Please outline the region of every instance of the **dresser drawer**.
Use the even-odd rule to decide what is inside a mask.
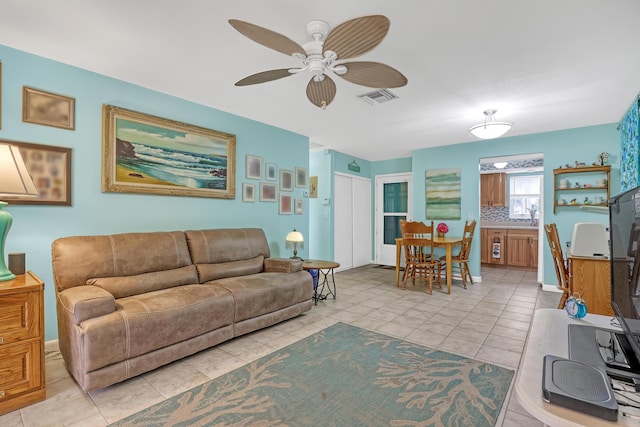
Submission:
[[[1,295],[0,298],[0,349],[4,345],[40,336],[40,332],[41,326],[39,322],[40,316],[40,292],[25,292]]]
[[[0,405],[5,401],[21,394],[41,387],[41,340],[34,340],[29,342],[7,345],[0,347]]]

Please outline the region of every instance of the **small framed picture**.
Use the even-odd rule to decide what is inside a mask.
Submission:
[[[277,186],[276,184],[261,182],[260,185],[260,201],[265,202],[277,202]]]
[[[297,215],[301,215],[303,214],[304,206],[304,200],[301,198],[295,198],[294,201],[294,213]]]
[[[243,183],[242,188],[242,201],[245,202],[255,202],[255,184]]]
[[[293,173],[291,170],[287,170],[281,169],[280,172],[280,190],[283,191],[293,191]]]
[[[307,183],[307,170],[306,168],[296,167],[295,170],[296,181],[295,182],[295,187],[306,188],[308,184]]]
[[[259,180],[262,179],[262,158],[257,156],[250,155],[246,155],[246,179],[255,179]]]
[[[74,130],[74,113],[75,99],[70,97],[46,92],[25,86],[23,89],[23,122],[43,125],[61,128],[70,130]]]
[[[309,197],[312,198],[317,198],[318,196],[318,177],[316,176],[311,176],[309,179]]]
[[[277,181],[277,165],[274,163],[266,162],[265,165],[265,180],[268,181]]]
[[[292,196],[289,194],[280,194],[279,210],[279,214],[292,214]]]

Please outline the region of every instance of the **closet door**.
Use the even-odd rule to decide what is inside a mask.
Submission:
[[[352,188],[352,178],[342,175],[334,174],[334,260],[340,264],[340,270],[345,269],[352,268],[353,264],[353,211]]]
[[[334,259],[341,265],[340,270],[365,265],[371,263],[371,180],[339,174],[334,174]]]

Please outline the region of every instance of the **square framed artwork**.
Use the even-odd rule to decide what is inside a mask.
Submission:
[[[50,205],[71,206],[71,190],[72,186],[71,175],[71,158],[72,150],[69,148],[4,140],[0,140],[0,143],[13,145],[18,147],[30,175],[39,193],[39,197],[25,198],[3,196],[2,200],[8,202],[12,205]]]
[[[293,191],[293,172],[294,171],[281,169],[280,172],[280,190],[283,191]]]
[[[279,210],[279,214],[292,214],[292,196],[289,194],[280,194]]]
[[[47,92],[25,86],[23,89],[23,122],[43,125],[61,128],[70,130],[74,130],[74,121],[75,99],[71,97],[61,95]]]
[[[307,181],[307,170],[306,168],[296,167],[295,170],[295,187],[301,188],[305,188],[308,186]]]
[[[252,155],[246,155],[246,179],[254,179],[258,180],[262,179],[262,163],[263,161],[261,157]]]
[[[103,171],[102,192],[143,193],[147,194],[235,199],[235,152],[236,140],[235,135],[183,123],[109,105],[103,105]]]
[[[272,183],[260,182],[260,202],[277,202],[277,185]]]
[[[255,202],[255,184],[243,183],[242,186],[242,201],[245,202]]]
[[[274,163],[266,162],[265,165],[265,180],[268,181],[277,181],[277,165]]]
[[[304,210],[304,199],[300,198],[295,198],[294,201],[294,213],[298,215],[302,215]]]

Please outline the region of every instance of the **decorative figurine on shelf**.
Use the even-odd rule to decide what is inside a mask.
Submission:
[[[608,160],[608,153],[606,152],[601,152],[597,157],[598,163],[599,161],[600,166],[603,166]]]
[[[575,185],[576,188],[579,188],[580,186],[579,182],[576,182]]]
[[[439,223],[436,228],[438,233],[439,238],[440,237],[444,237],[445,235],[449,230],[449,229],[446,223]]]
[[[583,204],[589,204],[591,203],[588,197],[584,197],[586,198],[584,199]]]
[[[570,202],[571,205],[576,205],[577,203],[577,199],[575,198],[573,198]]]
[[[575,166],[576,168],[581,167],[587,166],[586,165],[586,163],[582,162],[575,161]]]

